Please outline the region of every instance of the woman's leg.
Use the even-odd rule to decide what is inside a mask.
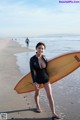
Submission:
[[[45,83],[44,85],[47,95],[49,102],[49,104],[53,115],[55,113],[55,109],[54,102],[52,94],[51,84],[48,82],[49,83]]]
[[[51,86],[50,82],[45,83],[44,85],[47,95],[49,102],[50,107],[52,112],[53,117],[59,119],[58,115],[55,113],[55,112],[54,99],[53,99]]]
[[[39,88],[39,84],[35,83],[38,85],[34,85],[35,90],[35,94],[34,97],[37,109],[38,112],[41,112],[41,110],[39,102],[39,96],[40,92]]]
[[[34,96],[37,109],[37,110],[41,110],[39,102],[39,95],[40,91],[38,90],[36,91],[35,92],[35,96]]]

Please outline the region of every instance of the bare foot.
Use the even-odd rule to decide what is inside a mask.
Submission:
[[[52,120],[56,119],[60,119],[60,117],[56,114],[54,114],[52,118]]]
[[[36,112],[41,113],[42,111],[42,109],[38,108],[37,107]]]

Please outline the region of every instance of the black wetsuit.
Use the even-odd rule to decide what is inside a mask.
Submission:
[[[30,63],[30,69],[32,77],[33,82],[37,82],[38,84],[42,84],[43,83],[44,84],[48,82],[49,81],[47,71],[46,69],[47,67],[47,61],[43,55],[42,57],[46,65],[46,67],[45,68],[40,68],[39,61],[38,63],[38,59],[35,54],[32,58],[31,56]]]

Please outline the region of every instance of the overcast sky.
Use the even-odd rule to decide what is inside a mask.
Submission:
[[[62,34],[66,33],[75,34],[80,34],[80,3],[59,3],[59,0],[0,0],[0,36],[7,37],[20,36],[18,37],[27,36],[37,36],[49,34],[57,34],[62,33]]]

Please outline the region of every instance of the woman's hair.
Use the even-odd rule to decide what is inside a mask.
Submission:
[[[39,42],[38,44],[37,42],[36,48],[37,50],[38,46],[43,45],[45,49],[46,47],[46,46],[43,42]]]

